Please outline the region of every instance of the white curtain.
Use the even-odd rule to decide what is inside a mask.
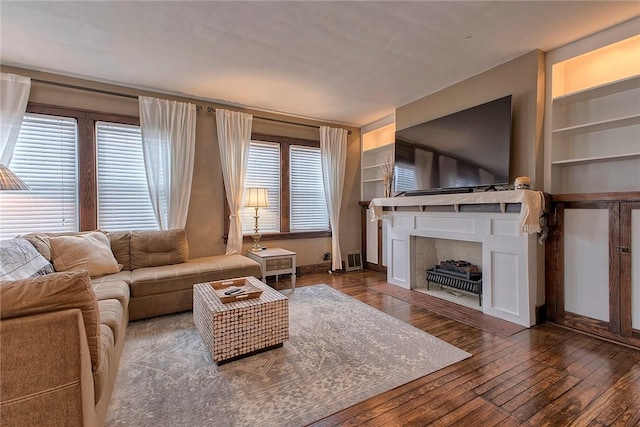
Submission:
[[[243,198],[244,186],[247,169],[253,116],[249,114],[220,109],[216,109],[216,119],[218,140],[226,195],[228,204],[230,208],[230,223],[226,251],[227,255],[242,253],[243,236],[241,220],[239,214]]]
[[[27,104],[30,91],[31,79],[27,77],[11,74],[1,73],[0,80],[0,163],[8,167],[11,161]]]
[[[144,159],[150,197],[158,225],[161,230],[186,228],[194,162],[196,121],[196,105],[148,97],[139,97],[140,118]]]
[[[332,233],[332,270],[342,269],[342,264],[341,251],[339,241],[339,217],[341,208],[346,160],[347,136],[347,131],[339,128],[332,128],[325,126],[320,126],[320,143],[323,179],[323,184]]]

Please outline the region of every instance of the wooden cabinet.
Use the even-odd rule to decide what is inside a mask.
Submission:
[[[552,231],[546,245],[546,298],[548,319],[559,324],[610,339],[640,347],[640,192],[621,193],[556,195],[553,202],[550,227]]]

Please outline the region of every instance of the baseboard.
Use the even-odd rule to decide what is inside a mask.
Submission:
[[[382,273],[387,273],[387,267],[376,264],[371,263],[369,262],[365,262],[364,265],[364,269],[371,270]]]
[[[323,263],[318,264],[301,266],[297,267],[296,272],[298,276],[301,276],[307,274],[321,273],[325,273],[331,269],[331,262]]]

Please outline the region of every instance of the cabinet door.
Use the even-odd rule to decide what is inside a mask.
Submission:
[[[551,292],[548,292],[549,303],[554,305],[550,311],[550,318],[558,323],[600,335],[620,334],[620,318],[621,312],[620,295],[619,261],[615,249],[619,244],[619,202],[569,202],[556,204],[556,229],[549,265]]]
[[[564,311],[606,322],[610,320],[609,293],[609,237],[610,233],[609,224],[609,208],[585,208],[579,209],[565,208],[564,213],[565,222],[563,247],[564,259]]]
[[[369,220],[371,211],[367,210],[366,233],[366,262],[374,264],[378,264],[379,260],[378,255],[378,235],[379,223],[382,221],[373,221]]]
[[[553,229],[546,252],[546,294],[549,320],[570,327],[607,338],[640,347],[640,202],[601,201],[597,202],[572,201],[556,203],[553,218]]]
[[[620,274],[622,314],[621,327],[623,335],[640,339],[640,202],[621,203],[620,214],[620,237],[619,248],[616,249],[620,258]]]

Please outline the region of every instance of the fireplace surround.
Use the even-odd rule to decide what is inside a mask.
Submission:
[[[374,212],[383,218],[388,229],[387,238],[387,282],[409,289],[426,287],[425,269],[438,263],[436,241],[474,242],[481,259],[466,259],[480,266],[483,274],[482,309],[483,313],[527,327],[535,325],[536,306],[544,303],[538,295],[543,295],[542,275],[538,273],[538,259],[543,257],[537,242],[538,220],[543,212],[543,193],[526,190],[515,190],[490,193],[475,193],[462,195],[445,195],[374,199],[371,203]],[[429,244],[423,247],[421,238],[435,239],[433,245]]]

